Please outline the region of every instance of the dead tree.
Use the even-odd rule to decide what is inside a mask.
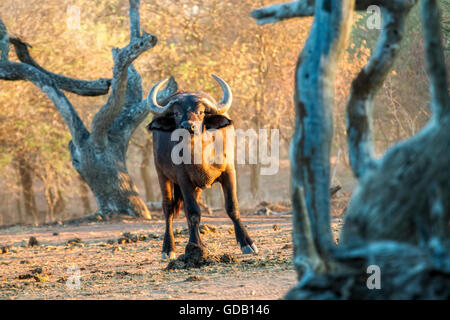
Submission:
[[[146,51],[154,47],[157,41],[156,37],[140,30],[139,0],[130,0],[130,40],[128,45],[121,49],[113,48],[112,53],[114,63],[112,79],[102,79],[94,81],[85,81],[68,78],[61,75],[52,73],[46,70],[33,60],[29,53],[28,45],[16,38],[10,37],[9,41],[14,46],[17,56],[22,63],[11,62],[6,59],[0,60],[0,80],[22,80],[31,81],[44,92],[57,108],[68,127],[70,131],[72,139],[69,146],[73,166],[87,183],[95,196],[100,214],[104,216],[109,216],[115,213],[150,218],[150,214],[144,202],[139,195],[136,187],[128,173],[126,163],[126,155],[129,141],[131,136],[137,127],[148,115],[149,109],[143,95],[141,77],[132,65],[133,61]],[[67,91],[84,96],[91,96],[109,94],[106,104],[98,111],[93,120],[90,131],[85,126],[74,108],[61,90]],[[161,99],[175,91],[177,86],[173,79],[162,93]]]
[[[344,0],[340,1],[322,0],[310,1],[300,0],[291,3],[276,5],[254,11],[252,15],[261,23],[274,22],[293,17],[314,16],[314,22],[309,36],[298,62],[295,87],[296,129],[291,142],[292,182],[294,213],[294,261],[300,281],[286,296],[290,299],[396,299],[445,299],[450,297],[450,171],[447,166],[450,161],[449,102],[447,78],[441,36],[439,13],[436,0],[422,0],[422,14],[427,70],[429,76],[432,118],[425,128],[413,137],[392,147],[379,159],[375,159],[372,130],[372,114],[373,98],[391,69],[403,36],[405,17],[418,0]],[[353,171],[359,182],[347,209],[340,243],[335,247],[331,241],[329,213],[329,163],[332,121],[334,71],[336,62],[345,46],[353,10],[365,10],[371,4],[380,6],[383,17],[383,28],[376,48],[369,61],[353,82],[347,108],[347,132],[350,158]],[[367,285],[369,266],[380,268],[381,290],[370,290]]]

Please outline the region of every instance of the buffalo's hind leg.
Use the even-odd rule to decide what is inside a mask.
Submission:
[[[228,166],[225,172],[221,176],[219,180],[222,186],[223,191],[225,200],[225,208],[228,215],[231,219],[234,225],[236,240],[240,244],[243,254],[258,253],[258,247],[254,244],[240,218],[240,214],[238,204],[236,189],[236,176],[235,171],[233,166]]]
[[[173,232],[173,220],[174,216],[178,215],[181,207],[182,202],[182,198],[180,190],[178,185],[174,184],[164,177],[159,177],[162,194],[163,203],[162,204],[165,217],[166,225],[165,233],[163,242],[162,255],[162,259],[176,259],[175,244]]]

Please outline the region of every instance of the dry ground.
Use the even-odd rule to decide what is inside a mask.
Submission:
[[[161,251],[164,222],[159,216],[150,221],[140,221],[123,219],[105,222],[80,222],[38,227],[8,227],[0,230],[0,255],[0,299],[280,299],[296,282],[296,275],[291,261],[292,253],[291,234],[292,230],[291,215],[271,216],[249,214],[243,216],[243,220],[261,252],[257,255],[242,255],[231,230],[232,223],[223,212],[215,212],[214,216],[203,217],[201,222],[217,228],[203,234],[202,238],[210,253],[216,255],[229,254],[237,261],[217,263],[197,269],[166,271],[167,261],[161,261]],[[173,223],[178,232],[176,236],[177,254],[183,253],[187,240],[185,219],[182,215]],[[118,243],[122,235],[127,232],[142,238],[136,242]],[[79,290],[70,279],[77,273],[67,269],[77,267],[81,277]],[[333,218],[333,231],[336,236],[342,222],[340,218]],[[27,242],[32,235],[37,238],[39,245],[30,247]],[[70,288],[67,283],[73,283],[76,288]]]

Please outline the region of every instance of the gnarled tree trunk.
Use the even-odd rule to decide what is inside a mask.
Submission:
[[[11,62],[6,59],[0,60],[0,79],[7,80],[27,80],[32,82],[42,90],[52,101],[60,113],[69,128],[72,138],[69,146],[73,166],[87,183],[94,194],[100,214],[104,216],[109,216],[113,214],[120,214],[150,218],[150,214],[144,202],[139,195],[137,189],[128,173],[126,165],[126,155],[130,138],[137,127],[148,115],[149,109],[143,97],[141,77],[132,64],[135,59],[155,45],[157,41],[155,37],[140,30],[139,0],[130,0],[130,41],[128,45],[121,49],[114,48],[112,52],[114,63],[112,79],[102,79],[94,81],[84,81],[72,79],[47,71],[35,62],[31,57],[28,51],[28,45],[16,38],[8,39],[14,46],[18,57],[21,63]],[[107,94],[110,86],[111,88],[107,102],[94,117],[90,132],[86,127],[69,101],[60,89],[85,96],[102,95]],[[173,77],[162,94],[162,99],[178,89]]]
[[[94,194],[98,207],[99,212],[103,216],[110,216],[116,213],[132,216],[137,216],[150,217],[148,210],[129,174],[126,167],[126,149],[120,148],[113,144],[101,150],[97,150],[94,142],[89,139],[82,148],[78,149],[71,143],[70,148],[74,167],[83,178]]]
[[[448,165],[450,158],[450,108],[446,70],[442,45],[439,12],[436,0],[421,0],[427,68],[430,81],[430,92],[433,117],[425,128],[415,136],[394,146],[381,159],[375,159],[372,130],[372,107],[374,96],[391,69],[403,36],[405,17],[418,0],[351,0],[335,1],[327,0],[305,1],[300,0],[285,4],[272,6],[255,11],[252,15],[262,23],[275,22],[287,18],[315,15],[315,20],[307,42],[300,56],[296,74],[295,101],[297,114],[296,129],[291,145],[292,176],[294,215],[294,261],[301,281],[286,296],[290,299],[448,299],[450,295],[450,171]],[[353,83],[347,109],[347,130],[351,167],[360,184],[351,199],[347,209],[340,244],[336,248],[331,244],[328,195],[332,108],[332,84],[334,80],[334,66],[343,46],[351,16],[352,7],[364,10],[371,4],[380,5],[383,16],[383,28],[376,48],[367,66],[363,68]],[[379,287],[371,287],[369,277],[373,271],[378,274]]]

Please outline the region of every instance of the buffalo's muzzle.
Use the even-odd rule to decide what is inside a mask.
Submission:
[[[183,121],[180,125],[181,128],[186,130],[190,133],[193,134],[195,131],[195,123],[190,121]]]

